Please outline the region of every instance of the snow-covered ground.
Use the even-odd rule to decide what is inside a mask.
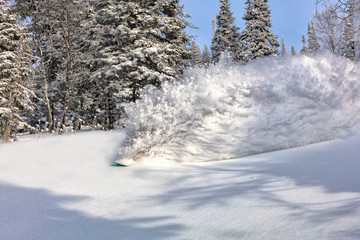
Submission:
[[[269,240],[280,239],[303,240],[360,240],[360,234],[360,77],[359,66],[344,59],[325,54],[312,57],[306,56],[261,59],[244,66],[232,64],[226,56],[218,64],[205,69],[190,69],[183,80],[172,83],[164,83],[161,90],[148,87],[142,93],[142,99],[126,107],[128,118],[126,129],[110,132],[87,132],[57,136],[39,135],[23,136],[20,142],[0,145],[0,240],[49,240],[190,239],[234,239]],[[111,163],[126,159],[136,162],[132,167],[114,167]],[[264,152],[300,146],[304,147],[268,153]]]
[[[131,167],[113,167],[110,162],[117,154],[119,141],[124,135],[120,132],[87,132],[63,136],[29,137],[21,142],[0,145],[0,240],[55,240],[74,239],[78,240],[123,239],[240,239],[262,240],[287,239],[298,240],[302,239],[333,240],[360,239],[360,139],[337,140],[294,149],[223,161],[195,163],[187,162],[148,163],[136,164]]]

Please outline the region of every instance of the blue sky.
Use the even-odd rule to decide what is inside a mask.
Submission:
[[[302,47],[301,36],[307,33],[307,23],[311,20],[313,12],[315,11],[315,0],[269,0],[273,27],[272,28],[273,33],[279,36],[278,40],[280,44],[282,37],[284,37],[286,46],[289,52],[292,44],[298,52]],[[185,12],[193,16],[188,20],[199,29],[188,29],[188,32],[196,37],[196,41],[202,49],[206,42],[210,48],[212,35],[212,27],[211,22],[213,18],[215,18],[219,10],[219,0],[181,0],[181,3],[185,5]],[[236,18],[236,25],[239,27],[241,32],[244,28],[244,22],[242,19],[246,0],[230,0],[231,6],[231,10]]]

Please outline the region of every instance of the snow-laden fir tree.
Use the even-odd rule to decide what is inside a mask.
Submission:
[[[83,66],[87,74],[80,79],[78,93],[80,97],[77,108],[82,121],[86,121],[86,125],[91,125],[94,127],[98,124],[107,129],[113,128],[113,125],[122,113],[120,104],[124,101],[126,89],[123,79],[120,78],[121,74],[121,63],[126,62],[125,55],[126,51],[125,46],[134,40],[128,33],[121,33],[123,22],[120,17],[124,15],[125,3],[111,0],[98,1],[94,0],[89,0],[87,6],[84,10],[80,25],[84,30],[83,44],[80,49],[80,66]]]
[[[247,0],[245,3],[245,13],[243,18],[246,22],[246,27],[241,36],[242,52],[241,50],[243,61],[247,62],[250,60],[267,56],[274,54],[278,54],[278,48],[280,45],[277,40],[277,36],[272,33],[270,29],[272,27],[270,15],[271,12],[268,5],[268,0]]]
[[[281,50],[281,54],[282,56],[286,56],[287,54],[287,52],[285,44],[284,38],[282,38]]]
[[[212,37],[216,36],[215,35],[216,29],[216,19],[214,19],[216,18],[212,19]]]
[[[204,49],[202,55],[202,62],[203,62],[205,66],[210,64],[211,62],[211,58],[209,49],[207,45],[208,44],[205,44]]]
[[[220,9],[218,14],[216,18],[216,25],[217,27],[213,36],[211,49],[212,57],[214,61],[218,61],[221,54],[226,51],[231,53],[235,60],[240,60],[239,55],[240,48],[239,37],[239,29],[234,23],[235,17],[234,19],[233,14],[230,9],[230,4],[229,0],[220,0]]]
[[[292,56],[295,56],[297,54],[295,49],[293,45],[292,44],[291,51]]]
[[[161,5],[160,18],[160,23],[159,28],[164,46],[165,53],[164,58],[166,65],[175,71],[175,75],[171,75],[171,79],[177,79],[183,74],[185,67],[186,62],[191,56],[189,51],[187,47],[190,42],[190,36],[185,30],[186,26],[187,27],[195,28],[187,20],[191,15],[184,13],[184,5],[180,4],[180,0],[164,0],[160,1]]]
[[[191,53],[192,57],[190,61],[192,66],[201,65],[203,61],[202,56],[201,49],[200,51],[200,46],[197,44],[196,44],[195,40],[192,40],[191,45]]]
[[[121,77],[128,83],[130,83],[132,102],[140,97],[140,89],[149,84],[160,87],[162,81],[169,80],[176,80],[183,72],[186,61],[191,58],[191,54],[187,47],[189,43],[189,37],[185,30],[186,27],[191,25],[186,20],[187,15],[183,11],[183,7],[178,0],[170,0],[152,1],[141,1],[125,2],[125,10],[122,19],[124,23],[121,30],[135,39],[127,45],[126,54],[126,62],[122,62],[121,68],[125,70]]]
[[[301,50],[300,51],[301,54],[306,54],[308,51],[308,47],[307,49],[306,42],[307,42],[306,39],[305,35],[302,35],[302,40],[301,40],[303,45]]]
[[[308,23],[308,43],[307,52],[310,53],[314,53],[320,50],[320,43],[319,45],[317,35],[313,24],[312,22],[310,23]]]
[[[114,123],[123,116],[122,103],[134,101],[140,97],[140,89],[149,84],[160,87],[162,81],[177,79],[183,72],[186,63],[192,57],[188,47],[189,37],[184,28],[191,25],[186,21],[187,16],[178,0],[144,1],[114,1],[110,0],[100,1],[90,0],[87,14],[89,20],[82,23],[87,33],[84,42],[84,54],[90,52],[92,56],[83,58],[84,64],[90,70],[88,84],[84,85],[88,96],[93,96],[93,99],[89,98],[84,103],[85,108],[93,112],[89,115],[96,116],[96,122],[108,129],[114,128]]]
[[[18,23],[16,15],[12,14],[8,6],[10,1],[0,0],[0,137],[2,141],[7,141],[12,138],[16,140],[16,133],[18,129],[31,128],[31,127],[26,121],[25,117],[26,113],[30,113],[33,109],[31,98],[34,94],[28,87],[32,78],[31,50],[29,46],[28,36],[25,32],[25,28]]]
[[[353,61],[355,61],[356,56],[355,35],[354,19],[355,3],[356,2],[352,1],[349,4],[347,11],[347,15],[345,21],[344,31],[343,36],[343,41],[342,52],[343,56]]]

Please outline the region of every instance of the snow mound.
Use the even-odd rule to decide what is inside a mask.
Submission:
[[[189,69],[184,78],[177,82],[164,82],[161,90],[148,86],[142,91],[142,99],[125,106],[128,116],[127,123],[127,141],[120,150],[120,158],[133,161],[144,160],[207,161],[235,158],[259,153],[295,147],[347,136],[358,130],[360,125],[359,108],[360,73],[357,65],[343,58],[334,56],[329,53],[323,53],[315,56],[270,57],[254,61],[246,65],[234,64],[228,56],[223,56],[219,63],[205,68],[197,68]]]

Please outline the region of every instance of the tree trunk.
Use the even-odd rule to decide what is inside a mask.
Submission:
[[[43,80],[44,86],[44,97],[47,110],[47,116],[49,124],[49,131],[51,134],[54,130],[54,125],[50,102],[48,94],[48,84],[43,54],[40,42],[41,36],[40,36],[36,34],[35,26],[37,22],[36,14],[33,19],[34,23],[33,33],[33,37],[34,43],[38,52],[40,61],[40,75]]]
[[[64,106],[63,115],[61,122],[61,124],[60,133],[64,133],[65,123],[66,125],[67,112],[68,114],[71,99],[72,89],[72,55],[70,29],[70,22],[69,18],[70,18],[69,10],[65,7],[64,11],[66,16],[65,22],[62,22],[62,29],[63,37],[65,41],[66,51],[66,78],[68,87],[67,90],[65,98]],[[62,6],[62,2],[61,0],[61,4]]]

